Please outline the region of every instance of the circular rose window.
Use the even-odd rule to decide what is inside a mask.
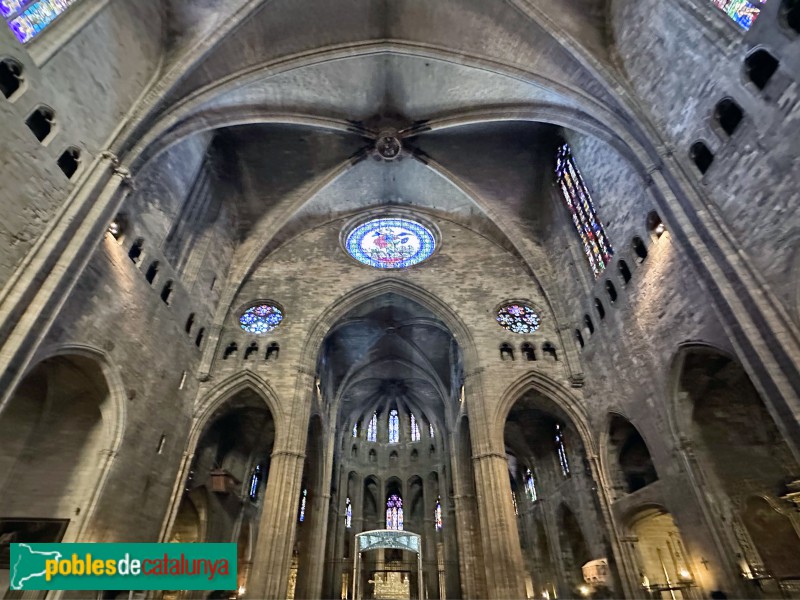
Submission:
[[[400,269],[420,263],[430,257],[435,249],[435,238],[430,230],[418,222],[402,218],[379,218],[362,223],[350,232],[345,242],[345,248],[352,257],[362,263],[380,269]]]
[[[539,316],[530,306],[520,303],[513,303],[502,306],[497,312],[497,321],[501,327],[515,333],[524,334],[532,333],[538,329],[541,321]]]
[[[269,332],[273,330],[282,322],[283,318],[282,312],[278,307],[268,304],[262,304],[248,308],[239,318],[242,329],[250,333],[257,334],[261,334]]]

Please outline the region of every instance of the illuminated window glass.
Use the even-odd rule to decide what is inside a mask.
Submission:
[[[0,0],[0,12],[16,37],[22,43],[27,43],[38,35],[78,0]]]
[[[399,416],[397,410],[394,409],[390,411],[389,416],[388,429],[389,427],[389,443],[399,443]]]
[[[496,319],[499,325],[505,329],[512,332],[522,334],[529,334],[534,332],[539,328],[541,320],[535,311],[530,306],[520,303],[511,303],[503,306],[498,310]]]
[[[598,277],[610,262],[614,253],[603,227],[597,215],[589,192],[576,165],[569,144],[563,144],[558,151],[556,171],[557,180],[577,231],[583,244],[583,250],[589,262],[594,275]]]
[[[261,465],[257,465],[255,468],[251,477],[249,496],[251,501],[257,501],[259,483],[262,477],[262,469]]]
[[[538,498],[534,476],[533,475],[531,469],[527,468],[525,475],[525,484],[526,492],[532,502],[536,502]]]
[[[431,256],[435,248],[435,239],[433,233],[421,224],[408,219],[398,218],[381,218],[368,221],[350,232],[345,243],[345,248],[350,255],[361,263],[380,269],[402,269],[419,263]]]
[[[306,510],[307,496],[307,489],[303,489],[301,497],[299,516],[299,522],[304,522],[305,514]]]
[[[358,437],[358,424],[357,421],[354,425],[353,430],[353,437],[356,438]]]
[[[741,27],[745,30],[749,30],[761,12],[761,7],[767,0],[756,0],[752,3],[745,0],[711,0],[711,3],[726,14]]]
[[[436,531],[442,531],[442,511],[441,507],[440,496],[437,500],[434,513],[435,527]]]
[[[371,442],[377,441],[377,413],[374,413],[368,424],[367,436],[367,440]]]
[[[429,434],[432,439],[435,437],[434,432],[434,428],[432,423],[430,424],[429,425]]]
[[[560,424],[556,424],[556,429],[555,440],[558,457],[562,473],[564,477],[568,477],[570,474],[570,469],[565,446],[565,436]]]
[[[393,530],[403,530],[403,515],[402,500],[399,495],[394,494],[388,498],[386,506],[386,529]]]
[[[410,421],[411,441],[420,441],[421,435],[419,425],[414,415],[412,413],[410,416]]]
[[[519,515],[518,506],[516,497],[516,493],[512,490],[511,494],[512,498],[512,501],[515,514],[517,516]]]
[[[351,528],[352,524],[352,508],[350,498],[346,498],[345,521],[346,528]]]
[[[239,318],[240,325],[242,329],[250,333],[257,334],[263,334],[274,330],[283,321],[283,315],[281,310],[277,306],[266,304],[249,307]]]

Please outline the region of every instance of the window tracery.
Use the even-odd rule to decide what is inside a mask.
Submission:
[[[389,420],[388,424],[389,428],[389,443],[399,443],[399,417],[398,412],[395,408],[389,412]]]
[[[403,530],[403,515],[402,500],[400,496],[395,493],[388,498],[386,505],[386,529],[393,530]]]
[[[0,0],[0,12],[20,43],[26,43],[32,40],[78,0]]]
[[[373,413],[373,415],[369,422],[367,432],[367,440],[371,442],[377,442],[377,413]]]
[[[410,421],[411,441],[420,441],[421,435],[418,420],[417,422],[416,418],[413,413],[410,416]]]

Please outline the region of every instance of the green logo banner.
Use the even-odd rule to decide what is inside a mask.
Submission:
[[[20,543],[10,545],[10,590],[235,590],[237,586],[237,558],[236,543],[190,543],[186,544],[168,543]]]

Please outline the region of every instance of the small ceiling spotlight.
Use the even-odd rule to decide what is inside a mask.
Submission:
[[[580,594],[584,597],[589,597],[592,591],[590,587],[587,585],[580,585],[579,590]]]

